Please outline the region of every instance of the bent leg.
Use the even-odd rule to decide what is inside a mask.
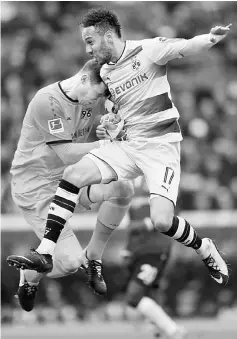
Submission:
[[[217,282],[222,285],[226,285],[228,281],[229,276],[227,264],[220,254],[216,246],[212,240],[208,238],[200,238],[194,228],[190,225],[188,221],[181,217],[173,215],[173,210],[171,201],[161,196],[157,196],[151,200],[151,218],[153,223],[156,228],[160,230],[163,234],[168,236],[174,239],[185,246],[190,247],[196,251],[201,258],[208,269],[211,276]]]
[[[101,259],[104,249],[110,237],[114,230],[118,227],[125,215],[128,210],[134,192],[132,183],[128,181],[119,181],[115,182],[111,182],[110,184],[102,185],[92,185],[89,191],[88,196],[91,202],[96,203],[101,203],[100,210],[99,208],[96,226],[91,239],[87,247],[87,257],[94,260]],[[83,195],[81,198],[83,199]],[[84,202],[85,204],[85,197]]]
[[[151,195],[151,218],[153,223],[156,228],[166,235],[176,240],[186,246],[195,249],[207,267],[212,278],[222,285],[226,284],[228,280],[228,268],[225,262],[219,253],[215,245],[211,239],[205,238],[201,239],[188,221],[178,216],[174,216],[174,206],[176,203],[178,192],[180,177],[180,143],[166,143],[158,145],[150,144],[146,146],[140,166],[144,173]],[[148,157],[152,160],[149,162],[147,161]]]
[[[109,178],[101,178],[104,173],[102,174],[100,169],[97,164],[96,160],[92,160],[89,156],[84,156],[80,161],[75,164],[68,166],[65,170],[63,175],[63,179],[80,188],[94,184],[98,184],[103,180],[115,180],[116,174],[112,168],[101,160],[98,159],[98,161],[103,167],[103,169],[107,169],[106,174]]]
[[[81,247],[75,235],[70,226],[71,225],[66,225],[66,226],[60,235],[58,242],[56,246],[53,258],[53,270],[46,275],[53,278],[56,278],[67,275],[73,273],[80,267],[80,263],[79,258],[81,251]],[[47,200],[38,201],[34,208],[32,210],[20,209],[21,212],[26,222],[30,224],[39,239],[42,239],[45,231],[46,218],[49,205],[51,200],[50,195]],[[31,270],[21,270],[21,279],[20,283],[21,287],[26,281],[30,285],[37,285],[41,279],[46,274]]]
[[[118,176],[126,177],[127,173],[124,169],[124,165],[129,171],[129,176],[134,178],[139,175],[136,166],[116,144],[111,143],[111,145],[105,146],[93,152],[97,154],[90,154],[84,157],[76,164],[69,166],[64,172],[63,178],[60,183],[50,207],[48,215],[45,234],[41,244],[37,251],[42,254],[52,254],[60,234],[65,224],[73,214],[78,200],[78,194],[81,188],[92,184],[96,184],[102,182],[107,182],[118,179]],[[120,169],[116,169],[116,173],[113,168],[114,160],[117,160],[118,164],[121,164],[121,162],[125,157],[127,164],[122,164]],[[119,153],[119,157],[115,154],[115,150]],[[101,160],[105,157],[105,160]]]
[[[52,278],[56,278],[70,274],[75,272],[82,263],[78,260],[82,250],[81,246],[72,229],[69,223],[67,223],[60,235],[57,243],[55,249],[53,256],[53,268],[51,272],[46,275]],[[45,227],[48,208],[51,200],[50,196],[47,200],[38,201],[35,207],[32,212],[26,211],[23,215],[26,221],[32,226],[34,231],[39,239],[42,239],[45,231]],[[24,276],[27,282],[32,283],[38,283],[45,274],[39,273],[35,271],[28,270],[24,270]]]
[[[72,230],[70,229],[66,238],[59,239],[56,245],[53,255],[53,268],[51,272],[45,275],[50,278],[58,278],[72,274],[76,272],[82,263],[80,257],[82,250],[81,246],[77,238]],[[28,270],[24,270],[24,277],[28,283],[38,283],[45,274],[39,273],[35,271]]]
[[[202,239],[198,236],[196,232],[185,219],[174,215],[174,207],[173,202],[162,196],[157,195],[152,197],[151,202],[151,219],[154,225],[159,231],[168,236],[176,240],[186,246],[191,247],[196,250],[200,248],[202,244]]]
[[[81,261],[79,260],[82,250],[81,246],[77,238],[71,228],[67,233],[67,237],[58,240],[53,255],[53,270],[46,276],[52,278],[57,278],[72,274],[76,272],[81,265]]]
[[[52,255],[59,237],[66,223],[73,214],[76,205],[78,201],[78,194],[81,188],[90,184],[99,183],[102,179],[101,173],[97,165],[89,157],[85,157],[77,163],[66,168],[63,175],[63,178],[60,183],[52,202],[51,202],[48,213],[44,237],[40,245],[37,249],[37,252],[44,254],[48,253]]]

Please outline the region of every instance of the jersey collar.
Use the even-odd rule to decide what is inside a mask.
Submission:
[[[76,100],[75,100],[71,98],[66,94],[62,88],[60,83],[62,82],[58,82],[58,85],[61,91],[68,100],[72,102],[77,103],[80,101]]]
[[[111,62],[108,63],[108,65],[116,65],[123,57],[125,53],[124,53],[126,49],[126,43],[127,43],[125,39],[125,41],[124,48],[120,56],[116,62],[115,63]]]

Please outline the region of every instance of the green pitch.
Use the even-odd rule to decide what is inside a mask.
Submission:
[[[125,323],[111,322],[107,323],[95,322],[90,323],[81,323],[64,325],[62,324],[43,325],[12,326],[2,326],[2,339],[21,339],[25,338],[44,339],[56,338],[63,339],[111,339],[153,339],[153,335],[146,331],[142,324],[138,324],[130,325]],[[227,321],[223,322],[216,320],[192,320],[180,322],[189,330],[189,336],[187,339],[237,339],[237,325],[233,321],[229,322]]]

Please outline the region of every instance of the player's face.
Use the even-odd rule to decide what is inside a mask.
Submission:
[[[86,105],[95,103],[99,98],[104,96],[105,95],[106,87],[104,83],[102,82],[98,84],[91,84],[90,81],[88,81],[84,83],[82,87],[79,95],[81,99],[80,98],[80,103]]]
[[[112,56],[111,47],[110,47],[106,38],[105,35],[100,35],[93,25],[82,29],[82,38],[86,45],[86,52],[91,55],[94,60],[101,65],[105,64],[110,62]]]

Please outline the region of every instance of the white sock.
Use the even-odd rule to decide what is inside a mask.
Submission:
[[[210,243],[208,238],[203,238],[202,240],[202,244],[200,248],[197,250],[195,251],[202,257],[200,258],[205,259],[209,256],[211,251],[210,250]]]
[[[165,335],[169,336],[174,334],[177,330],[178,326],[155,301],[148,297],[143,297],[137,306],[137,308],[142,314],[156,325]]]
[[[56,246],[56,243],[48,239],[44,238],[43,238],[39,246],[36,250],[38,253],[43,254],[48,254],[53,255],[54,250]]]
[[[124,203],[124,205],[118,203],[117,199],[112,199],[108,201],[104,201],[101,205],[98,213],[97,222],[90,241],[87,247],[88,258],[92,260],[92,259],[96,260],[101,259],[106,245],[115,229],[117,228],[123,219],[129,207],[128,203]]]

